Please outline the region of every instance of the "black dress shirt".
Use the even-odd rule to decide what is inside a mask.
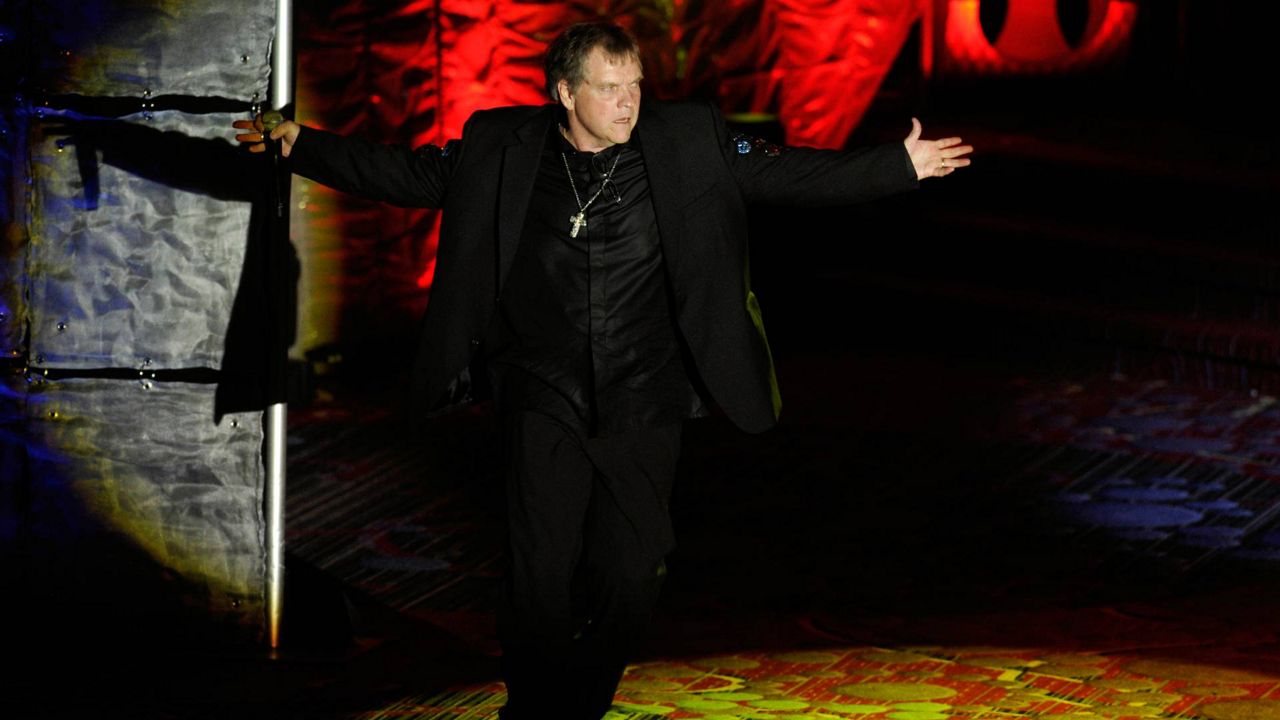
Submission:
[[[575,151],[553,123],[539,163],[535,186],[518,249],[500,299],[499,310],[485,342],[490,374],[499,405],[505,411],[533,410],[580,428],[587,436],[605,436],[643,427],[653,427],[707,413],[693,384],[672,314],[667,277],[644,162],[634,140],[593,154]],[[586,223],[571,237],[572,219],[587,202]]]

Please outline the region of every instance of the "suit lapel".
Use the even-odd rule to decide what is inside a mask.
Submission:
[[[678,144],[670,127],[656,112],[644,110],[642,105],[641,118],[636,127],[659,231],[659,236],[668,270],[674,274],[679,256],[679,242],[682,231],[682,222],[678,212],[681,198],[685,197],[684,182],[685,175],[677,148]]]
[[[546,106],[544,110],[514,129],[504,149],[498,198],[498,290],[499,294],[511,267],[520,239],[537,175],[538,166],[554,110],[553,106]]]

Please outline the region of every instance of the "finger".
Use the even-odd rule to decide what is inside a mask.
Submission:
[[[261,133],[253,133],[249,134],[238,134],[234,137],[238,142],[245,143],[262,143],[264,140]]]
[[[288,129],[282,124],[272,129],[270,137],[273,141],[282,137],[286,134]]]
[[[955,172],[958,168],[968,166],[971,162],[966,159],[953,160],[941,161],[934,174],[937,177],[942,177]]]
[[[973,151],[973,146],[962,146],[958,147],[954,147],[946,149],[942,153],[943,157],[950,158],[958,157],[969,154]]]
[[[906,140],[909,143],[915,142],[920,136],[922,132],[922,126],[918,118],[912,117],[911,120],[912,124],[912,128]]]
[[[254,153],[262,153],[266,151],[265,144],[259,143],[260,144],[252,145],[248,146],[249,152]]]
[[[939,149],[950,147],[959,144],[963,139],[959,137],[949,137],[947,138],[940,139],[933,141]]]
[[[253,120],[235,120],[232,124],[232,128],[243,129],[256,129]]]

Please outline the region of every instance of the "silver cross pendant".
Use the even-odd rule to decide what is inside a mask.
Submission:
[[[570,218],[572,225],[570,233],[570,238],[576,238],[578,235],[581,228],[586,226],[587,222],[585,217],[585,213],[580,211],[580,212]]]

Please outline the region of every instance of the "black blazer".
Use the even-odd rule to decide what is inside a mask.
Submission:
[[[711,104],[644,102],[636,129],[646,168],[680,332],[690,350],[700,378],[714,400],[735,424],[749,432],[761,432],[776,423],[780,398],[759,308],[747,275],[747,203],[755,201],[806,206],[851,204],[915,187],[918,179],[901,143],[848,152],[793,148],[776,149],[730,136],[718,111]],[[290,155],[296,173],[347,192],[401,206],[442,208],[444,212],[431,300],[423,324],[415,370],[415,398],[432,406],[460,400],[465,391],[460,382],[489,325],[520,238],[548,126],[558,115],[555,105],[511,107],[477,112],[466,122],[461,139],[440,148],[430,145],[413,151],[304,128]]]

